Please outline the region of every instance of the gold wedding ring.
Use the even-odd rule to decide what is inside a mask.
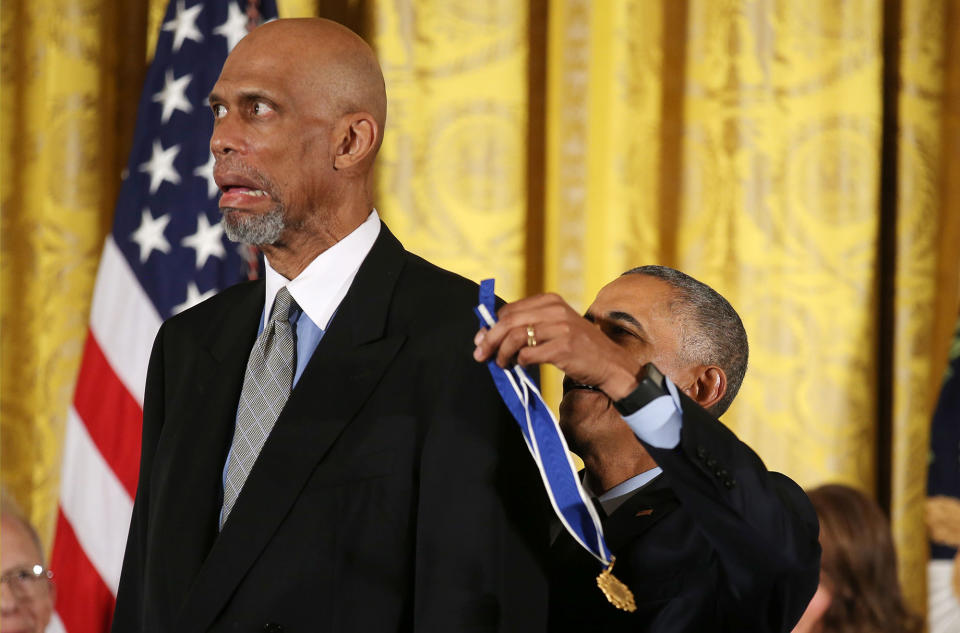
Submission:
[[[535,347],[537,345],[537,341],[535,335],[535,331],[533,325],[529,325],[526,327],[527,339],[527,346],[531,347]]]

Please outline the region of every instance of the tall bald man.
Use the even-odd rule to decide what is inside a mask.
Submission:
[[[425,631],[543,631],[546,626],[546,584],[542,563],[548,544],[548,522],[541,484],[515,424],[499,400],[485,368],[471,360],[477,286],[406,252],[373,210],[372,168],[387,118],[383,78],[371,49],[352,32],[328,20],[279,20],[257,28],[233,49],[209,98],[215,124],[211,142],[224,225],[229,238],[258,245],[267,257],[266,279],[236,286],[164,323],[154,344],[145,393],[141,471],[113,625],[115,632],[264,631]]]

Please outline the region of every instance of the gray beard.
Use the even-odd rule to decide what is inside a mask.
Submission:
[[[225,234],[231,241],[255,245],[270,245],[278,241],[286,226],[283,205],[277,205],[264,215],[251,215],[245,216],[240,214],[230,215],[231,208],[222,209]]]

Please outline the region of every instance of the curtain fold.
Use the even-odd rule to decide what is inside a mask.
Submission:
[[[471,0],[427,0],[416,2],[373,2],[371,38],[384,71],[388,98],[387,131],[377,162],[377,204],[387,224],[402,240],[406,248],[437,264],[474,279],[496,277],[498,295],[513,300],[523,295],[525,281],[524,266],[526,187],[528,8],[524,3],[505,1],[477,3]]]
[[[655,261],[671,265],[660,256],[674,251],[677,218],[668,210],[678,202],[671,169],[679,162],[680,116],[674,109],[683,71],[682,56],[663,42],[682,40],[684,3],[593,3],[588,0],[568,0],[550,3],[547,67],[544,287],[565,297],[577,311],[585,311],[601,287],[628,268]],[[559,372],[547,367],[543,373],[544,394],[555,409],[561,397]]]
[[[898,92],[897,179],[895,254],[892,410],[891,521],[900,559],[904,591],[911,604],[923,605],[928,551],[923,505],[926,497],[925,473],[928,467],[930,419],[940,389],[952,328],[957,311],[958,265],[960,258],[960,202],[958,186],[958,98],[960,94],[960,54],[955,43],[960,17],[956,3],[937,0],[904,0],[900,23],[900,83]]]
[[[873,455],[876,386],[874,333],[881,132],[882,9],[869,0],[838,3],[737,3],[735,7],[706,1],[691,2],[687,35],[687,80],[681,105],[685,113],[677,266],[720,290],[740,312],[752,342],[751,365],[741,393],[726,420],[775,469],[784,471],[803,484],[836,478],[872,490],[875,474]]]

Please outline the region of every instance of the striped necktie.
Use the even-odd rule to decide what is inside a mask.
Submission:
[[[296,360],[294,334],[289,318],[292,311],[297,307],[286,287],[282,287],[277,293],[271,314],[271,319],[257,339],[248,360],[239,404],[224,488],[224,499],[220,524],[222,528],[263,446],[286,402],[290,393]]]

